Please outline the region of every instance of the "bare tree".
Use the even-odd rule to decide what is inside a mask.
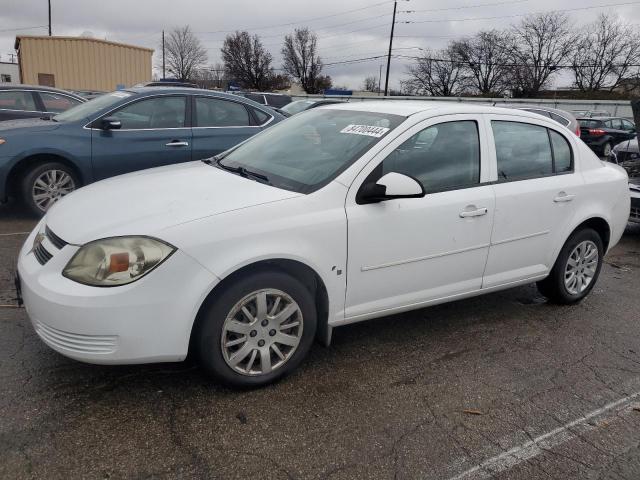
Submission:
[[[226,77],[224,67],[221,63],[216,63],[216,64],[201,68],[195,73],[192,79],[199,87],[208,89],[213,88],[224,88],[226,81]]]
[[[509,47],[510,43],[508,33],[496,30],[482,31],[470,38],[452,42],[451,46],[456,57],[463,63],[470,85],[482,95],[489,96],[498,96],[503,94],[508,87],[509,65]]]
[[[610,14],[601,14],[596,21],[586,27],[580,32],[576,50],[571,62],[576,86],[582,91],[592,92],[602,90],[612,90],[619,85],[622,79],[631,73],[633,69],[632,65],[637,64],[640,59],[640,38],[631,26],[621,21],[617,16]]]
[[[436,96],[456,96],[462,94],[468,87],[463,65],[452,47],[439,51],[425,50],[422,56],[418,59],[416,64],[408,69],[409,80],[403,83],[403,89],[413,94]]]
[[[240,83],[243,87],[253,89],[264,90],[268,88],[270,79],[273,75],[272,60],[272,56],[263,46],[257,35],[251,36],[247,31],[237,31],[233,34],[227,35],[221,50],[226,72],[230,78]]]
[[[317,54],[317,35],[305,27],[306,28],[296,28],[293,34],[285,36],[284,43],[281,51],[283,58],[283,67],[284,71],[294,78],[298,80],[306,93],[318,93],[321,89],[319,83],[323,66],[321,59]]]
[[[364,90],[370,92],[379,92],[379,81],[378,77],[374,76],[369,76],[365,78],[363,85]]]
[[[190,80],[198,70],[206,64],[207,58],[207,53],[200,41],[191,31],[189,25],[177,28],[170,32],[165,41],[165,61],[167,71],[175,77],[181,80]]]
[[[568,60],[573,50],[575,41],[575,35],[572,31],[568,17],[564,14],[556,12],[548,12],[528,16],[518,25],[513,27],[513,34],[514,42],[510,49],[511,56],[511,79],[512,87],[516,96],[532,97],[538,94],[541,89],[548,85],[554,74],[558,71],[558,67]]]

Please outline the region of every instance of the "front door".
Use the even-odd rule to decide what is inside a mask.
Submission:
[[[555,250],[567,233],[568,224],[574,211],[576,202],[587,201],[581,197],[583,181],[581,175],[575,173],[572,143],[575,139],[567,131],[519,121],[520,117],[513,117],[513,121],[505,121],[503,117],[489,117],[494,144],[498,179],[494,187],[496,199],[496,210],[490,251],[483,284],[484,288],[489,288],[544,276],[555,262]]]
[[[345,316],[347,320],[362,319],[385,312],[394,312],[479,290],[488,253],[494,210],[494,196],[492,186],[485,183],[485,160],[487,156],[484,127],[479,117],[467,115],[452,115],[437,118],[413,127],[393,142],[361,172],[352,185],[347,198],[346,208],[348,223],[348,272]],[[427,193],[423,198],[396,199],[378,203],[359,205],[356,200],[357,189],[391,171],[407,174],[419,180]]]
[[[177,95],[164,95],[156,97],[146,98],[127,104],[116,111],[105,115],[121,121],[121,129],[105,130],[98,128],[100,120],[92,123],[92,160],[95,180],[98,180],[133,171],[160,166],[189,161],[191,160],[191,129],[188,121],[186,96]]]

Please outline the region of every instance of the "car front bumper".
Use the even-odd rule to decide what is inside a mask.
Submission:
[[[62,270],[79,247],[70,244],[58,249],[45,236],[41,244],[52,256],[43,266],[31,249],[37,232],[44,229],[42,221],[29,236],[19,255],[18,264],[19,285],[27,313],[39,337],[51,348],[68,357],[89,363],[108,364],[143,363],[181,361],[186,357],[193,323],[199,308],[208,293],[218,281],[216,277],[180,249],[148,275],[130,284],[116,287],[95,287],[79,284],[62,276]]]

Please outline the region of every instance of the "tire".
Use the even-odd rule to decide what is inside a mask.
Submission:
[[[604,144],[602,148],[602,156],[607,158],[608,159],[610,155],[612,148],[611,144],[612,143],[608,142]]]
[[[237,387],[257,387],[271,383],[285,376],[297,368],[307,354],[314,340],[317,323],[317,314],[313,295],[299,280],[283,272],[269,270],[241,277],[216,294],[216,298],[204,307],[200,317],[195,342],[199,362],[209,375],[220,382]],[[259,312],[258,299],[264,292],[266,308]],[[252,319],[240,309],[244,305]],[[291,346],[293,336],[297,339],[297,346]],[[285,328],[296,324],[300,326]],[[279,342],[286,339],[287,344]]]
[[[73,169],[59,162],[46,162],[34,166],[30,168],[25,172],[20,185],[21,195],[24,204],[28,207],[31,212],[40,217],[44,215],[49,208],[57,201],[64,196],[80,187],[79,179]]]
[[[541,294],[554,303],[561,304],[572,304],[580,301],[587,296],[594,286],[598,278],[601,269],[604,252],[602,239],[596,231],[590,228],[585,228],[573,233],[565,243],[548,277],[536,283]],[[597,252],[596,259],[591,258],[593,252]],[[577,266],[573,267],[568,266],[570,261]],[[579,256],[581,251],[585,253],[583,257]],[[580,245],[582,250],[577,250]]]

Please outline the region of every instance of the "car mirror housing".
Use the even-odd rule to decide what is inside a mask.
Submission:
[[[119,120],[114,117],[104,117],[101,121],[101,127],[103,130],[107,130],[120,129],[122,125],[120,120]]]
[[[358,204],[377,203],[393,199],[408,198],[421,198],[425,196],[425,191],[423,185],[416,179],[407,175],[395,172],[389,172],[382,177],[375,183],[371,182],[364,185],[358,195]]]

